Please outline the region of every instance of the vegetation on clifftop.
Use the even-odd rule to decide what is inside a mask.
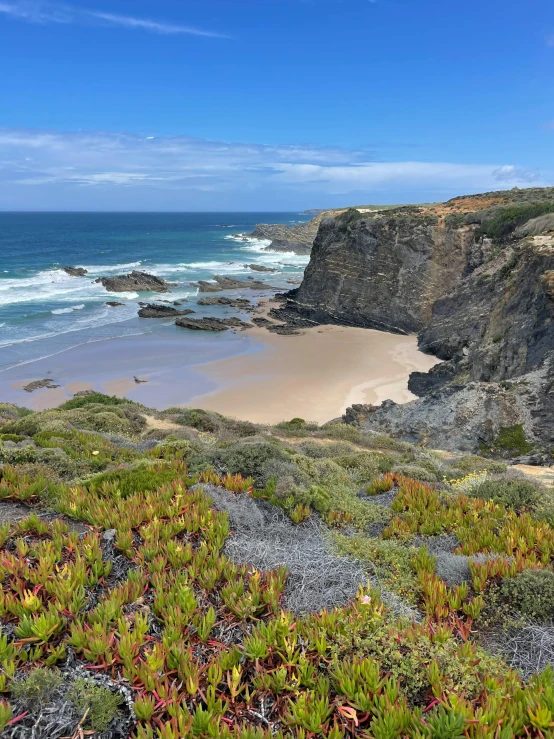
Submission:
[[[206,411],[176,408],[161,413],[97,394],[74,399],[57,410],[28,413],[7,405],[0,406],[0,622],[0,729],[8,739],[92,736],[133,739],[314,737],[380,739],[497,739],[554,737],[554,684],[551,612],[554,572],[554,503],[552,492],[527,481],[498,461],[436,453],[343,424],[319,426],[297,419],[270,427],[232,420]]]

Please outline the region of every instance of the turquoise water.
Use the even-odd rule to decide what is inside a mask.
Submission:
[[[291,223],[309,220],[310,216],[287,213],[0,213],[0,371],[59,354],[73,347],[112,338],[134,336],[152,332],[189,334],[172,326],[171,319],[137,319],[138,301],[156,299],[151,293],[110,293],[94,280],[99,277],[126,273],[134,269],[146,271],[178,284],[167,297],[176,300],[186,299],[199,314],[218,312],[214,308],[204,309],[195,305],[197,291],[189,283],[201,279],[211,279],[214,274],[229,274],[244,280],[250,275],[276,286],[290,288],[288,280],[300,278],[309,258],[296,255],[262,251],[269,242],[233,238],[233,234],[251,232],[256,223]],[[63,265],[86,267],[89,273],[86,277],[70,277],[59,268]],[[277,273],[257,273],[242,265],[254,262],[279,269]],[[124,307],[112,308],[105,304],[110,300],[125,302]],[[249,290],[243,293],[249,298],[256,294]]]

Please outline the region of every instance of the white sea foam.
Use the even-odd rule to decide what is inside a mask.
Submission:
[[[85,308],[85,304],[79,304],[81,305],[72,306],[67,308],[57,309],[51,311],[52,314],[57,315],[69,313],[71,313],[74,311],[81,310]]]
[[[77,265],[86,269],[89,273],[98,274],[109,273],[113,272],[118,273],[123,273],[127,271],[141,267],[143,261],[136,261],[134,262],[112,265],[89,265],[84,264],[82,265]]]
[[[29,343],[89,329],[95,329],[112,324],[124,322],[136,316],[137,307],[134,303],[119,308],[116,310],[104,305],[100,306],[91,313],[69,323],[62,324],[63,328],[53,319],[44,323],[39,332],[25,335],[17,338],[9,337],[0,342],[0,347],[7,347],[12,345]],[[67,312],[69,309],[61,309]]]

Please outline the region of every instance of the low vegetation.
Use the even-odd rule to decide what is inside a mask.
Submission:
[[[515,231],[517,227],[522,225],[530,220],[545,214],[554,212],[554,202],[550,201],[530,203],[515,205],[511,205],[501,209],[491,217],[482,223],[477,233],[477,237],[487,237],[495,240],[499,240],[509,235]]]
[[[554,595],[554,538],[552,493],[508,470],[502,462],[478,457],[448,457],[342,424],[320,427],[297,418],[270,428],[236,421],[205,411],[172,408],[162,414],[97,394],[74,399],[55,411],[28,413],[7,406],[0,421],[0,658],[0,732],[9,739],[97,736],[101,739],[201,739],[340,738],[383,739],[543,739],[554,736],[554,688],[552,624]],[[165,421],[158,429],[145,415]]]

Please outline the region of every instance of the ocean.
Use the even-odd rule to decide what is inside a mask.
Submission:
[[[219,313],[217,308],[203,308],[195,304],[197,290],[189,284],[199,279],[211,279],[216,274],[228,274],[245,280],[249,275],[279,287],[291,289],[290,280],[299,280],[309,258],[291,253],[274,253],[263,250],[270,242],[236,239],[233,234],[251,232],[257,223],[275,223],[292,224],[309,220],[312,216],[295,213],[0,213],[0,372],[15,368],[62,353],[70,349],[104,340],[160,332],[167,336],[180,336],[184,342],[190,333],[174,326],[172,319],[141,319],[137,317],[138,301],[155,302],[156,297],[186,300],[199,316]],[[152,293],[112,293],[93,281],[99,277],[127,273],[134,269],[145,271],[177,283],[169,295],[157,296]],[[85,267],[88,271],[87,277],[70,277],[60,266]],[[249,262],[277,268],[276,273],[259,273],[244,267]],[[208,358],[213,352],[213,342],[226,340],[219,336],[211,336],[209,342],[204,341]],[[106,305],[109,300],[123,301],[124,307],[113,308]],[[247,290],[243,295],[251,297],[253,291]]]

